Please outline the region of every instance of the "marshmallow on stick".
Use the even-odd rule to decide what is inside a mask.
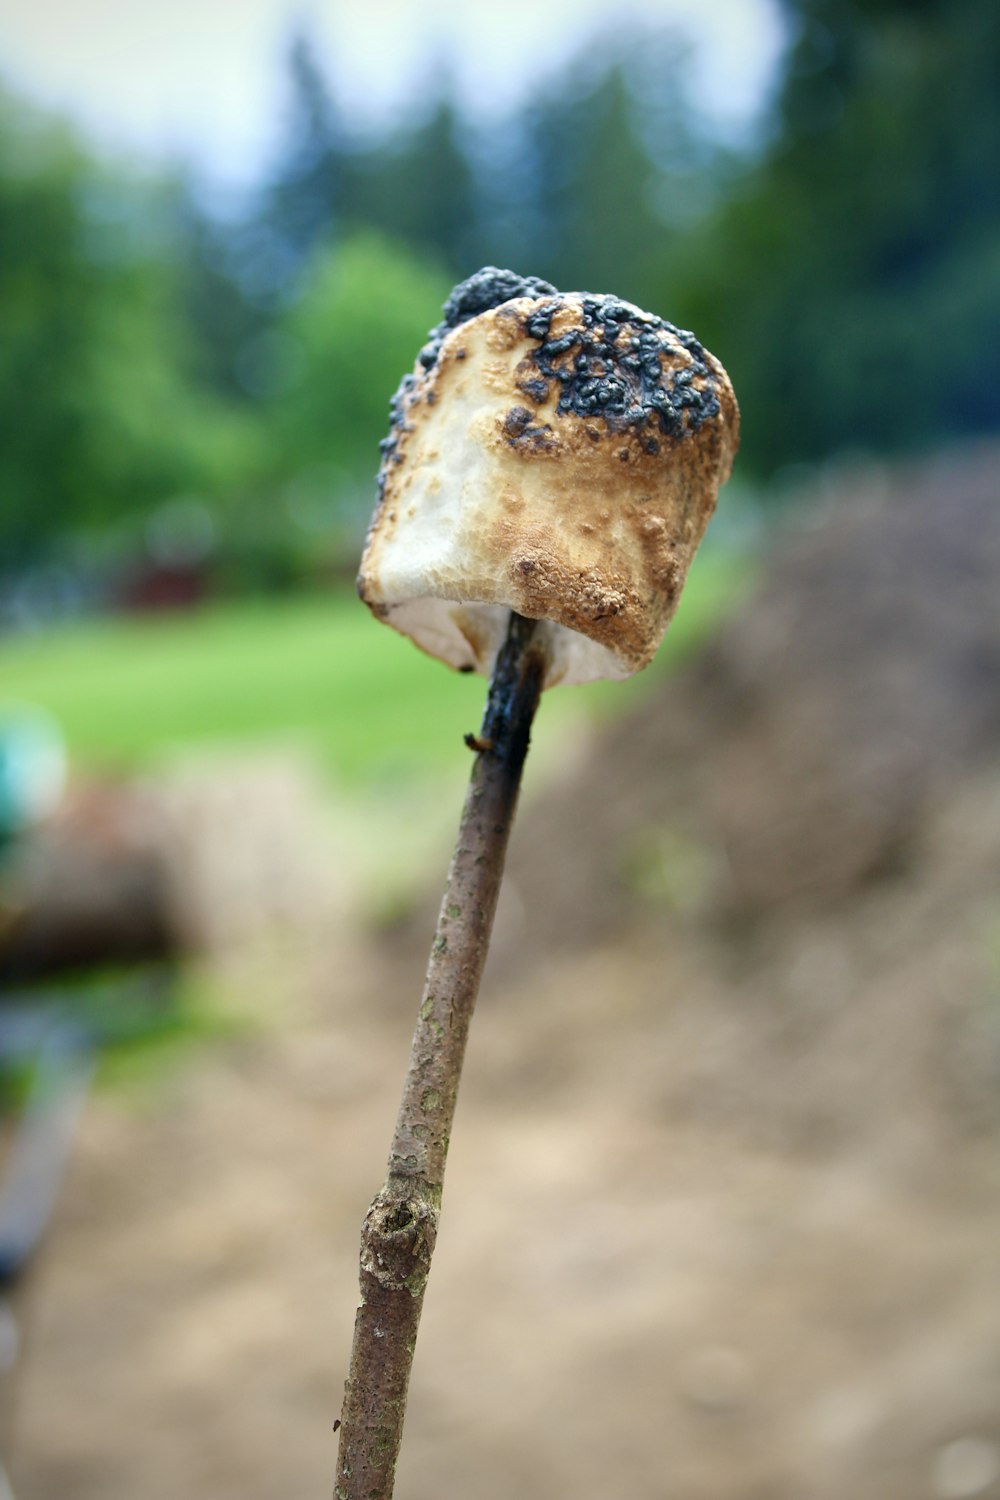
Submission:
[[[374,613],[457,670],[491,673],[511,612],[545,623],[549,663],[544,686],[629,676],[650,662],[672,617],[690,564],[738,446],[739,412],[726,371],[693,335],[614,297],[558,292],[544,281],[486,267],[455,289],[413,372],[405,376],[392,405],[392,433],[383,445],[379,499],[362,560],[357,589]]]
[[[482,733],[466,737],[476,756],[430,958],[385,1179],[364,1220],[354,1341],[345,1391],[335,1494],[339,1500],[391,1500],[411,1363],[438,1224],[445,1166],[465,1046],[487,948],[532,721],[543,686],[629,675],[650,661],[672,615],[690,562],[737,449],[738,411],[728,376],[693,336],[610,296],[560,295],[544,282],[488,268],[455,289],[441,322],[393,401],[393,432],[383,446],[379,499],[361,566],[358,589],[375,614],[454,667],[491,674]]]

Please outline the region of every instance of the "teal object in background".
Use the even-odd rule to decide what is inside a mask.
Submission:
[[[42,711],[26,705],[0,707],[0,845],[49,812],[57,803],[65,786],[67,759],[63,737],[55,720]]]

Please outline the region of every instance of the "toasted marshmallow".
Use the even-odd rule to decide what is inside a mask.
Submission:
[[[412,374],[406,375],[392,404],[392,432],[383,445],[379,498],[361,564],[357,590],[374,614],[459,671],[491,672],[512,611],[545,622],[549,659],[546,686],[629,676],[650,662],[675,610],[684,580],[738,446],[739,412],[727,372],[689,333],[613,297],[558,293],[544,282],[488,268],[455,289]]]

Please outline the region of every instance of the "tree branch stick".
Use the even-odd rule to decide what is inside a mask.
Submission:
[[[492,677],[481,736],[468,740],[477,753],[431,952],[385,1184],[374,1199],[363,1224],[360,1263],[361,1296],[343,1408],[335,1500],[390,1500],[404,1419],[408,1382],[425,1288],[437,1231],[446,1157],[469,1025],[485,960],[531,726],[546,671],[545,649],[534,623],[514,613]]]

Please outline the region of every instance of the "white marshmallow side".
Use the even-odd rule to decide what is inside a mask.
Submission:
[[[449,600],[427,596],[388,607],[384,621],[414,641],[421,649],[458,670],[490,675],[506,635],[511,612],[505,605],[459,604]],[[538,627],[547,641],[548,669],[543,687],[574,685],[604,679],[625,680],[631,672],[609,649],[555,622],[543,621]]]

